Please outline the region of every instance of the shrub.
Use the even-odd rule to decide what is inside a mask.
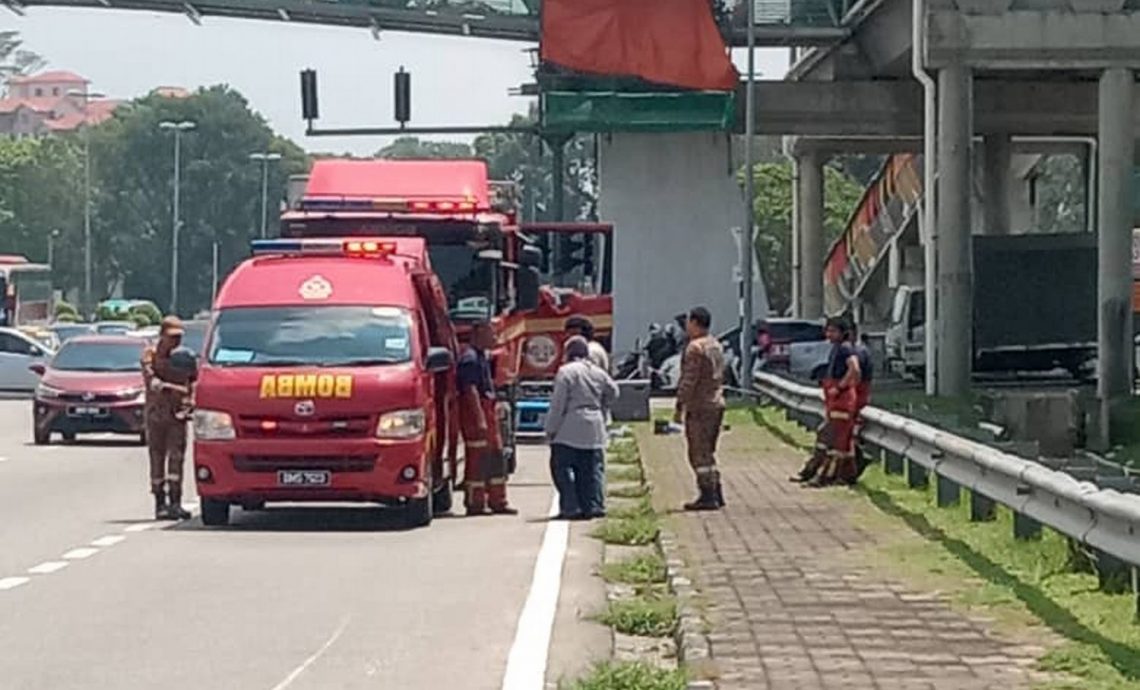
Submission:
[[[74,304],[61,300],[56,303],[54,309],[54,315],[57,320],[65,320],[65,317],[70,317],[71,322],[79,319],[79,314],[77,309]]]

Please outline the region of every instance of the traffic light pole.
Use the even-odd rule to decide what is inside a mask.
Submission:
[[[552,153],[552,204],[553,216],[551,220],[561,222],[565,220],[565,147],[571,135],[559,134],[549,136],[544,138]],[[556,238],[551,247],[551,265],[557,267],[562,265],[561,244]],[[559,281],[555,276],[555,285]]]

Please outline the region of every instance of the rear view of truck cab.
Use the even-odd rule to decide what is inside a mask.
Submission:
[[[219,292],[195,398],[194,470],[205,524],[225,525],[233,505],[256,509],[268,502],[373,502],[402,507],[409,525],[428,525],[435,511],[450,508],[452,468],[443,465],[441,444],[448,439],[446,405],[454,362],[449,333],[432,332],[439,322],[432,314],[447,307],[433,302],[430,273],[422,260],[425,249],[419,237],[387,241],[359,239],[276,240],[255,242],[255,256],[237,267]]]

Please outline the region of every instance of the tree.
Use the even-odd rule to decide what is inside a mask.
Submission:
[[[37,54],[22,48],[23,42],[17,31],[11,30],[0,31],[0,78],[5,80],[13,76],[27,74],[43,67],[45,61]]]
[[[377,152],[376,156],[380,158],[393,159],[460,159],[472,157],[472,150],[470,145],[460,142],[436,141],[424,141],[412,136],[406,136],[397,139]]]
[[[771,309],[777,313],[783,313],[791,304],[791,282],[792,170],[790,162],[761,163],[754,167],[755,198],[753,203],[757,232],[755,246],[757,261],[765,281]],[[844,230],[864,191],[856,181],[833,164],[824,165],[825,196],[824,221],[825,251]],[[805,257],[805,261],[813,260],[822,262],[825,257]]]
[[[96,204],[93,228],[96,286],[104,294],[121,278],[124,292],[128,297],[150,299],[165,307],[170,303],[170,273],[172,242],[173,136],[158,126],[163,121],[193,121],[197,128],[182,135],[181,229],[179,292],[180,311],[188,313],[209,305],[213,290],[210,267],[214,242],[218,243],[221,274],[248,255],[248,240],[259,235],[261,206],[261,167],[249,159],[250,152],[270,151],[282,154],[282,160],[270,167],[269,190],[284,190],[289,175],[307,171],[309,161],[303,151],[290,141],[275,135],[261,116],[251,111],[245,98],[227,86],[213,86],[185,98],[169,98],[153,94],[122,107],[110,121],[92,130],[92,152],[96,183]],[[267,208],[274,223],[280,197],[275,192]]]
[[[1086,228],[1085,216],[1087,187],[1081,161],[1074,155],[1045,156],[1036,168],[1034,181],[1037,193],[1035,232],[1044,233],[1069,233],[1084,232]]]

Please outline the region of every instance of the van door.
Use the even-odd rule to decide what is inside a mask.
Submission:
[[[434,411],[435,432],[437,441],[433,469],[440,480],[455,478],[458,437],[458,419],[454,413],[456,401],[454,370],[433,375],[431,389]],[[432,347],[448,348],[457,360],[458,355],[455,335],[448,316],[446,296],[438,279],[433,274],[423,273],[412,276],[427,332],[427,342]]]

